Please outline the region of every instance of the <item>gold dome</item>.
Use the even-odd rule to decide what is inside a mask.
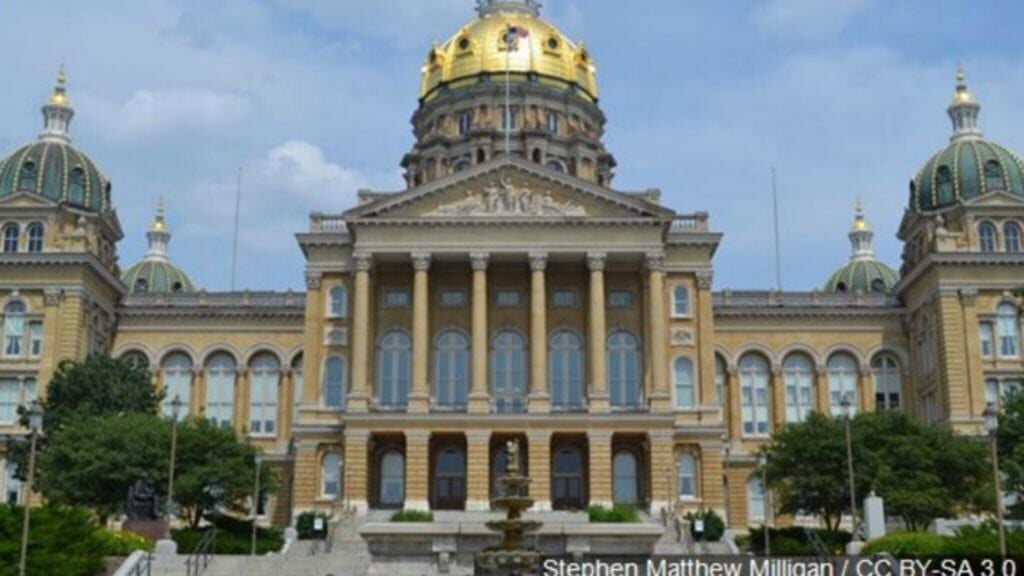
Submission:
[[[572,42],[556,28],[529,11],[523,10],[489,10],[482,13],[481,17],[467,24],[447,41],[432,48],[424,65],[420,96],[425,101],[432,99],[442,85],[454,88],[477,84],[482,76],[492,75],[493,82],[504,82],[506,67],[512,72],[512,82],[523,82],[523,74],[536,74],[539,83],[573,90],[586,100],[597,101],[596,69],[584,45]],[[519,40],[518,50],[507,53],[503,39],[510,25],[525,31],[525,36]]]

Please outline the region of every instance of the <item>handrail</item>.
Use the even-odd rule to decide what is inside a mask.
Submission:
[[[186,576],[199,576],[208,566],[216,550],[216,528],[210,528],[203,536],[193,551],[186,560]]]
[[[153,556],[152,552],[145,551],[125,575],[126,576],[151,576],[151,573]]]
[[[808,528],[804,528],[808,541],[812,548],[819,557],[824,558],[830,557],[832,553],[831,552],[820,537],[817,532]]]

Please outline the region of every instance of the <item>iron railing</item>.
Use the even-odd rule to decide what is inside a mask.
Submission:
[[[129,571],[125,576],[151,576],[153,555],[151,552],[145,552],[144,554]]]
[[[203,536],[193,551],[186,560],[186,576],[200,576],[210,563],[216,550],[216,538],[217,530],[211,527]]]

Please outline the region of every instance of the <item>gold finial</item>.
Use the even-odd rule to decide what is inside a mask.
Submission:
[[[956,88],[953,100],[953,105],[962,104],[970,104],[975,102],[973,96],[970,92],[966,80],[966,76],[963,64],[958,62],[956,76]]]
[[[56,82],[52,93],[48,101],[49,105],[68,107],[69,103],[66,91],[66,82],[67,78],[63,61],[60,65],[56,79]]]
[[[860,197],[857,197],[855,204],[855,217],[852,229],[855,231],[865,231],[869,229],[869,224],[865,217],[863,203]]]
[[[163,197],[161,196],[158,202],[155,219],[151,227],[151,231],[162,232],[166,230],[165,211],[165,206]]]

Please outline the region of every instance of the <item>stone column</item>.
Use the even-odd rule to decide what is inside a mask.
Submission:
[[[546,430],[531,430],[527,432],[528,448],[527,454],[528,460],[528,474],[531,479],[529,494],[535,501],[534,510],[541,511],[551,511],[551,432]]]
[[[425,413],[429,411],[430,393],[428,383],[428,362],[430,346],[429,327],[429,280],[428,276],[431,260],[430,253],[413,253],[412,258],[414,271],[413,310],[412,330],[413,334],[412,377],[412,384],[408,404],[408,412],[413,413]]]
[[[548,261],[547,253],[531,253],[529,257],[531,270],[530,331],[530,357],[531,361],[529,407],[530,413],[544,413],[550,411],[550,392],[548,388],[547,362],[546,281],[545,271]]]
[[[491,509],[489,500],[490,494],[490,441],[491,435],[490,431],[483,431],[473,430],[467,432],[467,494],[466,511],[485,511]]]
[[[713,276],[711,272],[697,273],[696,280],[696,301],[695,313],[697,324],[696,340],[699,352],[699,368],[695,373],[699,387],[700,393],[698,406],[712,406],[716,398],[716,382],[714,340],[714,314],[712,296]],[[723,391],[722,404],[726,402],[725,391]]]
[[[815,389],[817,404],[817,410],[823,414],[831,416],[830,396],[828,380],[828,373],[827,368],[823,365],[817,365],[815,368]]]
[[[664,285],[664,253],[652,253],[647,255],[646,262],[649,273],[649,293],[648,302],[650,335],[647,349],[650,350],[651,358],[653,389],[650,406],[653,412],[668,412],[672,410],[671,401],[671,394],[667,374],[667,342]]]
[[[861,364],[859,368],[858,395],[859,403],[858,409],[862,412],[875,411],[875,384],[872,370],[870,364]]]
[[[966,365],[969,407],[969,413],[976,418],[986,408],[984,379],[981,358],[979,331],[979,323],[977,313],[977,290],[961,290],[960,295],[963,312],[963,331],[966,336]],[[914,413],[906,408],[910,405],[907,399],[913,395],[905,393],[901,388],[901,407],[909,413]],[[901,376],[901,387],[906,385],[909,381],[906,376]],[[900,360],[899,369],[905,371],[910,369]]]
[[[740,388],[740,380],[739,371],[733,366],[727,367],[726,392],[726,398],[729,404],[728,417],[728,429],[731,438],[742,438],[742,396]]]
[[[591,505],[611,506],[613,501],[612,456],[612,433],[608,431],[591,431],[588,438],[589,450],[589,499]]]
[[[405,464],[405,508],[409,509],[430,510],[429,497],[430,480],[429,469],[429,445],[430,435],[429,431],[414,430],[405,432],[406,445]]]
[[[236,382],[233,409],[234,422],[235,428],[240,437],[243,438],[248,437],[250,428],[249,417],[249,402],[250,392],[249,371],[246,369],[239,369],[236,374]]]
[[[774,364],[771,368],[769,411],[772,420],[770,429],[773,433],[779,430],[786,422],[785,385],[782,367]]]
[[[698,495],[706,509],[716,509],[725,519],[728,506],[726,502],[725,486],[723,481],[725,472],[724,463],[725,450],[723,444],[715,441],[701,443],[700,459],[698,469],[700,477],[700,482]]]
[[[372,264],[372,256],[366,253],[357,253],[352,256],[355,272],[352,329],[351,390],[347,402],[347,411],[353,413],[366,413],[369,408],[368,369],[370,360],[369,323],[370,271]]]
[[[481,414],[488,413],[490,409],[489,400],[488,373],[488,321],[487,317],[488,308],[487,270],[489,259],[489,255],[485,253],[472,253],[470,257],[473,274],[471,343],[472,363],[472,378],[468,409],[470,413]]]
[[[189,406],[189,416],[200,418],[205,418],[206,416],[207,381],[205,368],[201,366],[195,366],[192,371],[192,385],[190,389]]]
[[[672,430],[657,430],[648,433],[651,479],[650,510],[652,514],[657,514],[663,509],[667,508],[677,497],[677,482],[678,472],[674,455],[674,435]]]
[[[367,511],[370,493],[368,484],[369,474],[369,463],[368,444],[370,435],[368,430],[346,428],[344,435],[345,446],[342,472],[344,485],[343,496],[347,504],[361,513]],[[297,478],[303,478],[304,474],[296,473]],[[315,478],[319,475],[312,474]],[[316,471],[311,469],[310,473]]]
[[[298,510],[310,510],[316,506],[320,490],[318,486],[320,475],[316,442],[304,441],[298,441],[295,448],[295,475],[292,487],[292,498],[294,507]]]
[[[588,265],[590,273],[589,339],[586,347],[589,353],[591,386],[589,392],[589,401],[591,413],[607,413],[609,409],[609,398],[607,384],[606,361],[606,341],[607,337],[604,280],[604,272],[606,261],[606,254],[594,252],[587,255]]]

